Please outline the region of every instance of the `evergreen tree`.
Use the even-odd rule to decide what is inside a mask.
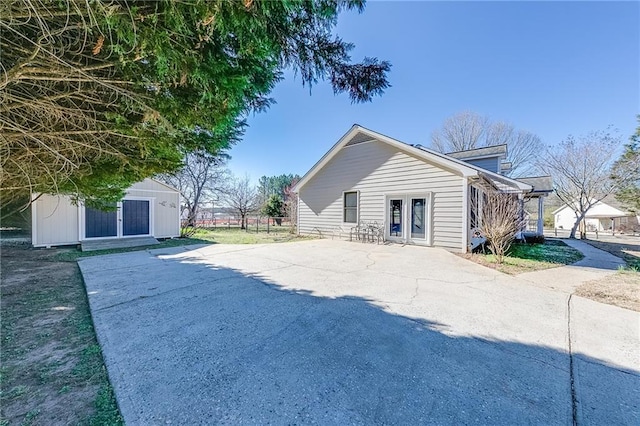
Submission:
[[[263,206],[261,212],[265,216],[273,218],[280,226],[282,218],[284,215],[284,200],[277,194],[273,194],[269,196],[266,202]]]
[[[630,143],[626,144],[624,153],[621,156],[614,164],[612,170],[612,179],[618,183],[619,188],[616,192],[616,199],[623,203],[625,207],[634,212],[640,212],[640,125],[634,134],[630,137]],[[638,119],[640,124],[640,115]]]
[[[288,197],[286,189],[292,186],[292,184],[300,179],[300,175],[286,174],[274,176],[262,176],[258,182],[258,191],[265,203],[271,195],[278,195],[282,200],[286,201]]]
[[[285,69],[293,69],[307,87],[325,78],[331,82],[334,92],[348,94],[352,102],[367,102],[387,89],[388,62],[370,58],[354,64],[348,54],[354,46],[331,34],[341,10],[363,10],[363,0],[268,1],[188,0],[119,0],[87,2],[83,0],[0,1],[0,22],[3,77],[0,83],[0,187],[3,197],[27,192],[68,193],[84,199],[114,200],[121,197],[125,188],[145,177],[178,169],[186,152],[201,151],[215,155],[241,139],[247,114],[266,110],[273,101],[269,96]]]

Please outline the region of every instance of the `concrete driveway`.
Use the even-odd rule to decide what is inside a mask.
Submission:
[[[637,424],[640,420],[639,314],[544,288],[469,262],[443,250],[399,245],[374,245],[323,240],[268,245],[219,245],[153,250],[88,258],[79,262],[85,280],[94,322],[121,411],[128,425],[175,424],[569,424]]]

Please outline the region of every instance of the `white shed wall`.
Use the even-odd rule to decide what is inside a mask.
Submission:
[[[463,206],[463,178],[453,172],[428,163],[381,142],[373,141],[353,145],[345,147],[306,184],[300,189],[299,222],[299,233],[304,234],[330,234],[338,226],[350,227],[354,224],[343,224],[342,196],[344,191],[359,191],[359,220],[385,222],[386,205],[385,194],[428,192],[432,193],[432,245],[461,251],[463,243],[462,233],[467,232],[463,224],[466,217]]]
[[[157,238],[163,238],[176,237],[180,235],[180,227],[179,216],[180,212],[179,203],[179,194],[175,192],[140,191],[133,188],[127,191],[127,196],[146,198],[152,198],[151,202],[153,205],[153,236]]]
[[[32,244],[37,247],[73,244],[79,243],[81,238],[80,222],[80,216],[82,209],[72,203],[70,197],[61,195],[51,195],[43,194],[32,204]],[[127,192],[125,199],[129,196],[149,199],[152,205],[151,210],[153,215],[151,219],[152,227],[152,235],[157,238],[163,238],[176,237],[180,235],[179,208],[180,204],[179,193],[175,190],[149,178],[142,182],[134,184]]]
[[[73,204],[68,196],[43,194],[32,204],[32,244],[35,246],[44,246],[74,244],[79,242],[79,225],[78,206]]]

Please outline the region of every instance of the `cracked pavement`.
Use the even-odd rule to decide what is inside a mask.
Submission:
[[[400,245],[376,245],[327,240],[244,246],[218,245],[151,250],[87,258],[80,261],[95,325],[118,402],[127,424],[432,424],[455,423],[498,424],[638,424],[640,420],[640,317],[638,313],[572,296],[553,284],[553,276],[517,278],[472,263],[444,250]],[[557,277],[571,280],[571,272],[559,267]]]

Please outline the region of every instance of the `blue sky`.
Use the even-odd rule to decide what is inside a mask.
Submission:
[[[346,95],[334,96],[330,84],[320,83],[310,92],[289,72],[272,94],[277,102],[265,113],[251,116],[244,140],[231,150],[230,168],[236,175],[248,174],[255,182],[261,176],[295,172],[302,175],[355,123],[409,143],[430,144],[430,135],[447,117],[464,110],[474,111],[536,133],[548,145],[556,144],[570,134],[579,135],[611,125],[620,130],[625,142],[636,126],[636,114],[640,113],[640,2],[393,2],[368,2],[364,13],[344,13],[335,32],[345,40],[356,44],[351,57],[358,62],[366,55],[388,60],[393,64],[389,79],[392,85],[384,95],[367,104],[351,104]]]

